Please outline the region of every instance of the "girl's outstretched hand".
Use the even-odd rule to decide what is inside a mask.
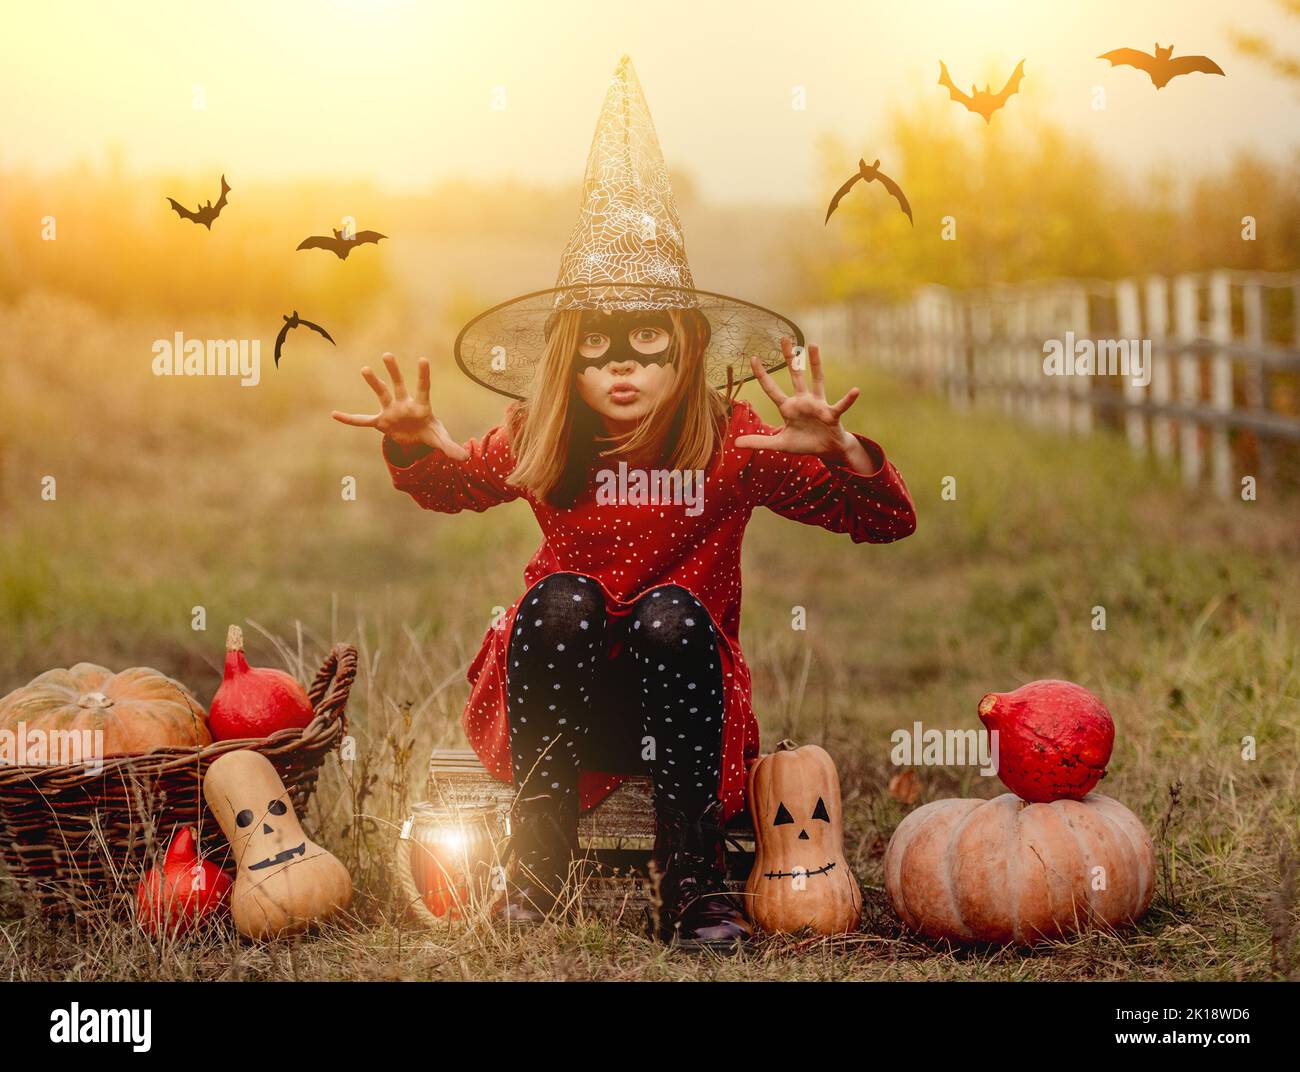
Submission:
[[[381,412],[373,415],[332,412],[333,419],[351,426],[376,428],[399,444],[406,446],[418,443],[440,451],[454,460],[467,460],[469,453],[450,437],[441,421],[433,414],[430,404],[430,366],[427,359],[421,358],[418,363],[418,380],[416,397],[409,395],[394,355],[386,352],[382,357],[392,383],[391,391],[370,367],[364,367],[360,372],[381,403]]]
[[[735,446],[746,449],[777,450],[797,454],[812,454],[841,461],[862,473],[871,473],[876,469],[861,442],[840,425],[840,417],[859,399],[859,388],[851,388],[836,404],[827,403],[819,349],[815,344],[807,348],[811,377],[811,389],[806,385],[803,372],[795,365],[792,339],[782,338],[782,350],[789,366],[795,393],[787,397],[756,356],[751,358],[751,366],[762,388],[778,408],[785,427],[773,435],[747,435],[736,438]]]

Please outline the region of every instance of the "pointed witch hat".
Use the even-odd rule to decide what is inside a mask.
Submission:
[[[470,378],[494,391],[520,400],[529,397],[555,313],[575,309],[607,311],[697,309],[708,319],[711,334],[704,356],[707,380],[720,389],[752,378],[749,356],[759,356],[769,371],[785,364],[779,341],[786,334],[802,345],[803,333],[790,319],[743,300],[695,288],[668,175],[649,110],[629,56],[623,56],[610,80],[587,162],[578,221],[562,254],[556,286],[510,299],[479,314],[462,329],[454,344],[457,363]]]

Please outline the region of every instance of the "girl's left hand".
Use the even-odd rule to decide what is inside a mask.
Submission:
[[[785,426],[774,435],[747,435],[738,437],[734,443],[740,448],[774,450],[797,454],[812,454],[841,461],[864,474],[873,471],[867,452],[860,441],[840,425],[840,418],[858,399],[860,391],[854,386],[834,405],[827,402],[819,349],[815,344],[806,348],[811,376],[811,389],[806,385],[803,372],[795,366],[792,339],[782,338],[782,350],[789,366],[795,393],[787,397],[756,356],[751,358],[751,366],[763,390],[776,405]]]

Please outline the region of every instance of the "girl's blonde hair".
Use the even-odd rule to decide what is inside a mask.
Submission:
[[[668,356],[677,372],[671,388],[631,433],[617,437],[606,433],[597,415],[576,396],[575,361],[583,314],[582,310],[565,310],[556,314],[537,375],[539,387],[532,399],[512,407],[508,424],[516,466],[506,480],[557,506],[570,506],[583,491],[594,459],[615,454],[632,466],[688,470],[705,469],[722,441],[726,404],[721,395],[707,383],[703,355],[710,337],[709,323],[698,310],[667,310],[672,323]]]

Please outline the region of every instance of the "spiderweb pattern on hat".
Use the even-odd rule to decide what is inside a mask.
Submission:
[[[666,167],[644,95],[629,58],[624,55],[609,82],[587,162],[579,218],[564,249],[555,288],[523,295],[487,310],[465,326],[455,343],[456,361],[471,378],[493,390],[514,397],[528,397],[545,345],[547,319],[559,310],[592,309],[616,311],[698,308],[710,322],[711,336],[704,360],[710,384],[726,387],[729,369],[735,383],[750,378],[749,356],[759,356],[770,370],[784,364],[779,337],[790,334],[801,345],[804,336],[794,323],[770,310],[721,294],[696,290]]]

